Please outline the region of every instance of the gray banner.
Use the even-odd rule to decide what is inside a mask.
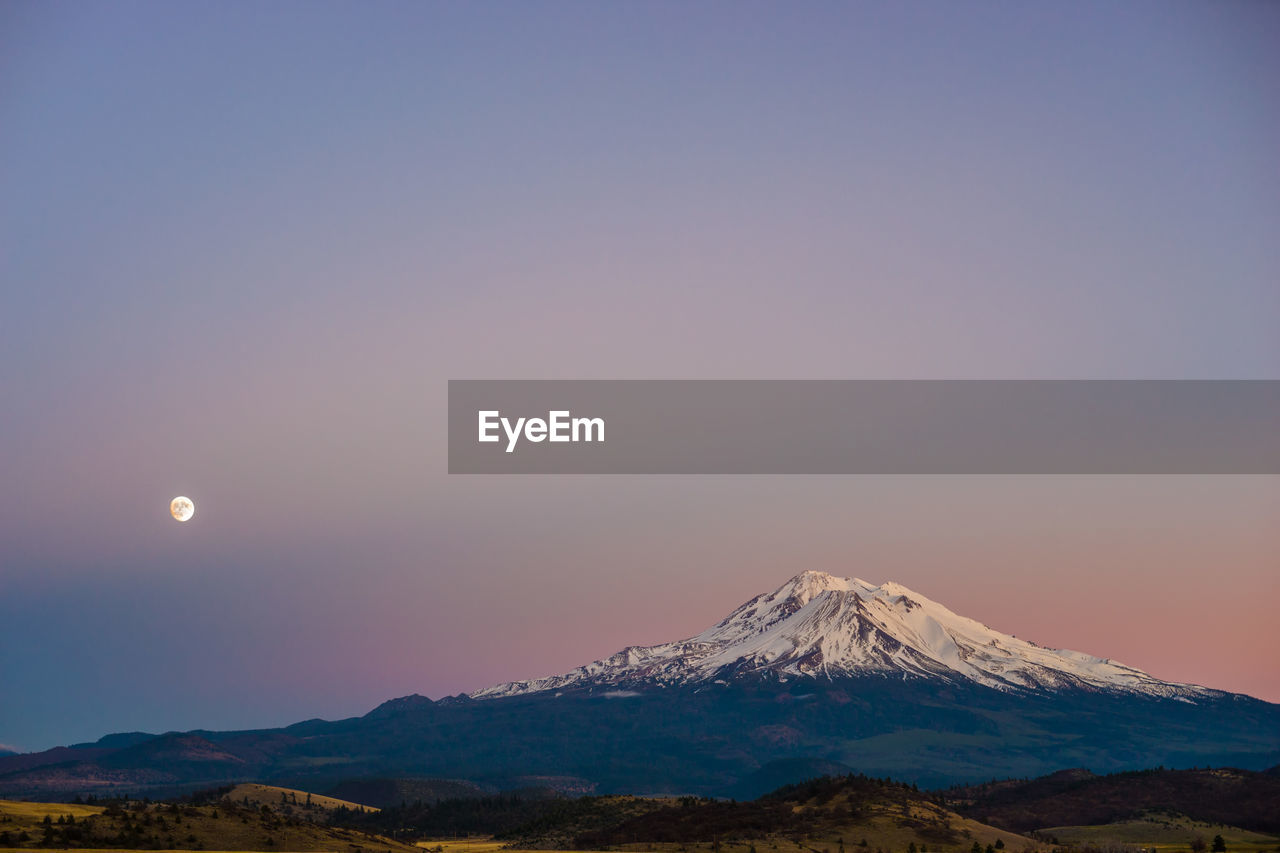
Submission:
[[[449,473],[468,474],[1280,474],[1280,381],[1012,381],[642,380],[453,380],[449,382]]]

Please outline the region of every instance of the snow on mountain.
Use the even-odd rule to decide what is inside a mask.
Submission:
[[[990,629],[892,581],[879,586],[854,578],[838,578],[822,572],[805,571],[773,592],[752,598],[718,624],[689,639],[647,647],[631,647],[562,675],[498,685],[470,694],[480,699],[583,687],[653,684],[663,686],[735,679],[770,674],[779,677],[844,677],[870,674],[971,681],[1004,691],[1078,689],[1119,691],[1193,701],[1196,696],[1223,695],[1202,687],[1161,681],[1133,667],[1074,651],[1051,649]]]

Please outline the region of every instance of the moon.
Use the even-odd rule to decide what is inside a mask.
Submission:
[[[190,519],[194,514],[194,504],[192,500],[184,496],[174,497],[170,504],[170,512],[174,519],[180,522],[184,522]]]

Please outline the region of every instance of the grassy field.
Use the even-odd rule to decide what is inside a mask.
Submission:
[[[104,809],[100,806],[54,803],[37,803],[21,801],[0,800],[0,822],[9,823],[3,818],[10,818],[14,824],[30,821],[32,825],[41,823],[46,815],[55,820],[59,817],[73,816],[78,819],[102,813]]]
[[[491,853],[505,848],[503,842],[496,841],[489,837],[478,837],[474,838],[429,840],[417,842],[417,847],[438,853]]]
[[[1041,836],[1055,839],[1062,844],[1082,846],[1087,845],[1124,844],[1161,851],[1189,851],[1192,840],[1199,838],[1210,844],[1215,835],[1222,835],[1229,853],[1261,853],[1265,851],[1280,851],[1280,838],[1239,828],[1196,821],[1181,815],[1158,812],[1148,814],[1139,819],[1095,826],[1064,826],[1048,828],[1040,831]]]
[[[16,843],[17,837],[24,833],[34,837],[41,837],[43,822],[47,816],[51,821],[64,820],[71,818],[80,821],[100,814],[104,811],[103,807],[83,805],[0,800],[0,850],[7,849],[4,839],[7,836],[11,843]]]

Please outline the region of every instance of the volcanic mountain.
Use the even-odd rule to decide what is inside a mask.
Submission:
[[[631,647],[560,676],[503,684],[471,693],[478,699],[587,687],[672,686],[733,679],[807,677],[830,679],[869,675],[935,679],[944,682],[968,681],[1005,691],[1080,689],[1115,691],[1185,700],[1225,694],[1200,687],[1162,681],[1132,667],[1079,652],[1049,649],[991,629],[894,582],[877,586],[860,579],[840,578],[821,572],[805,571],[774,591],[751,599],[718,624],[689,639],[648,647]]]
[[[896,583],[876,584],[805,571],[772,592],[754,597],[710,629],[682,641],[627,649],[563,675],[510,683],[436,701],[417,695],[387,701],[362,717],[336,721],[311,720],[275,730],[121,735],[40,754],[0,757],[0,797],[69,798],[78,794],[161,794],[245,780],[320,792],[351,779],[446,779],[483,789],[546,787],[577,793],[698,793],[745,798],[806,777],[855,771],[934,787],[1083,767],[1095,772],[1214,765],[1260,770],[1280,763],[1280,706],[1239,694],[1159,680],[1133,667],[1078,652],[1048,649],[984,626]]]

